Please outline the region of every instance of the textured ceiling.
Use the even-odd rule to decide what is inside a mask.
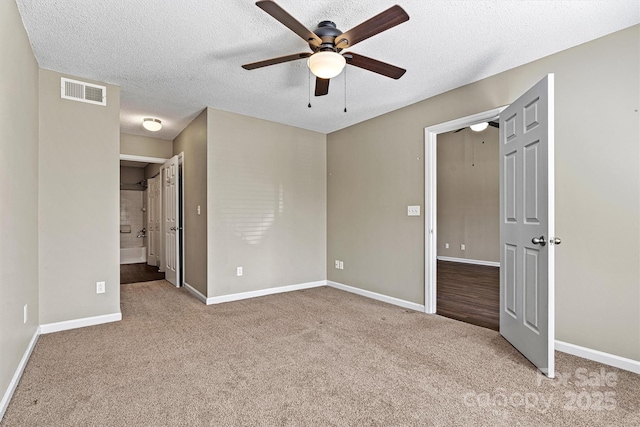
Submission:
[[[640,0],[527,1],[513,0],[478,1],[474,0],[441,1],[397,0],[410,16],[409,21],[364,41],[349,50],[408,69],[400,80],[394,80],[347,65],[347,113],[343,112],[345,99],[344,73],[331,80],[329,95],[311,99],[312,108],[308,108],[309,76],[305,59],[250,71],[241,68],[242,64],[309,50],[308,45],[294,33],[256,6],[253,0],[206,0],[156,1],[16,0],[40,67],[121,86],[121,130],[126,133],[172,139],[206,106],[327,133],[334,131],[630,26],[640,22]],[[363,2],[331,0],[300,1],[279,0],[278,4],[311,30],[322,20],[333,20],[343,32],[396,4],[394,0],[374,0]],[[141,127],[142,117],[160,117],[165,127],[153,135]]]

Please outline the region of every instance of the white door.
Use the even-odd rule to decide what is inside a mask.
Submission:
[[[180,286],[178,279],[180,276],[178,259],[179,257],[179,225],[178,221],[179,215],[178,190],[179,192],[178,181],[178,157],[174,156],[164,164],[163,185],[163,194],[162,198],[164,209],[163,208],[164,234],[164,267],[166,280],[178,287]]]
[[[149,265],[158,266],[159,261],[160,239],[160,196],[160,177],[156,177],[148,179],[148,188],[147,192],[148,198],[147,204],[148,210],[148,230],[147,234],[149,238],[148,241],[148,249],[147,264]]]
[[[554,378],[554,243],[560,243],[554,237],[554,164],[553,160],[554,124],[554,75],[550,73],[500,114],[500,204],[501,226],[500,312],[500,333],[541,371],[549,377]]]

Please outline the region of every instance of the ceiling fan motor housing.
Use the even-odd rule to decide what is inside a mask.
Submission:
[[[343,33],[341,30],[337,29],[336,24],[331,21],[321,21],[313,32],[322,40],[322,44],[318,48],[310,44],[311,50],[318,51],[327,50],[336,51],[335,46],[335,38]]]

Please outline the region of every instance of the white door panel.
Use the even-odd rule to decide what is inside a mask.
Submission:
[[[553,150],[554,134],[553,109],[554,77],[551,73],[500,114],[500,164],[501,208],[500,333],[548,377],[554,377],[554,259]]]
[[[160,218],[160,181],[161,179],[158,175],[157,177],[148,179],[148,232],[148,254],[147,261],[148,265],[158,266],[160,257],[159,256],[160,244],[159,246],[161,225]]]
[[[177,278],[180,277],[178,260],[179,252],[179,224],[178,220],[179,216],[178,189],[178,157],[174,156],[166,162],[164,166],[163,183],[163,196],[162,198],[164,207],[163,211],[164,233],[164,267],[166,280],[178,287],[181,286]]]

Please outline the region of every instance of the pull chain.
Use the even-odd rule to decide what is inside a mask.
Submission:
[[[307,66],[308,70],[308,108],[311,108],[310,98],[311,96],[311,72],[309,68]]]
[[[344,111],[346,114],[347,110],[347,67],[345,67],[344,70]]]

